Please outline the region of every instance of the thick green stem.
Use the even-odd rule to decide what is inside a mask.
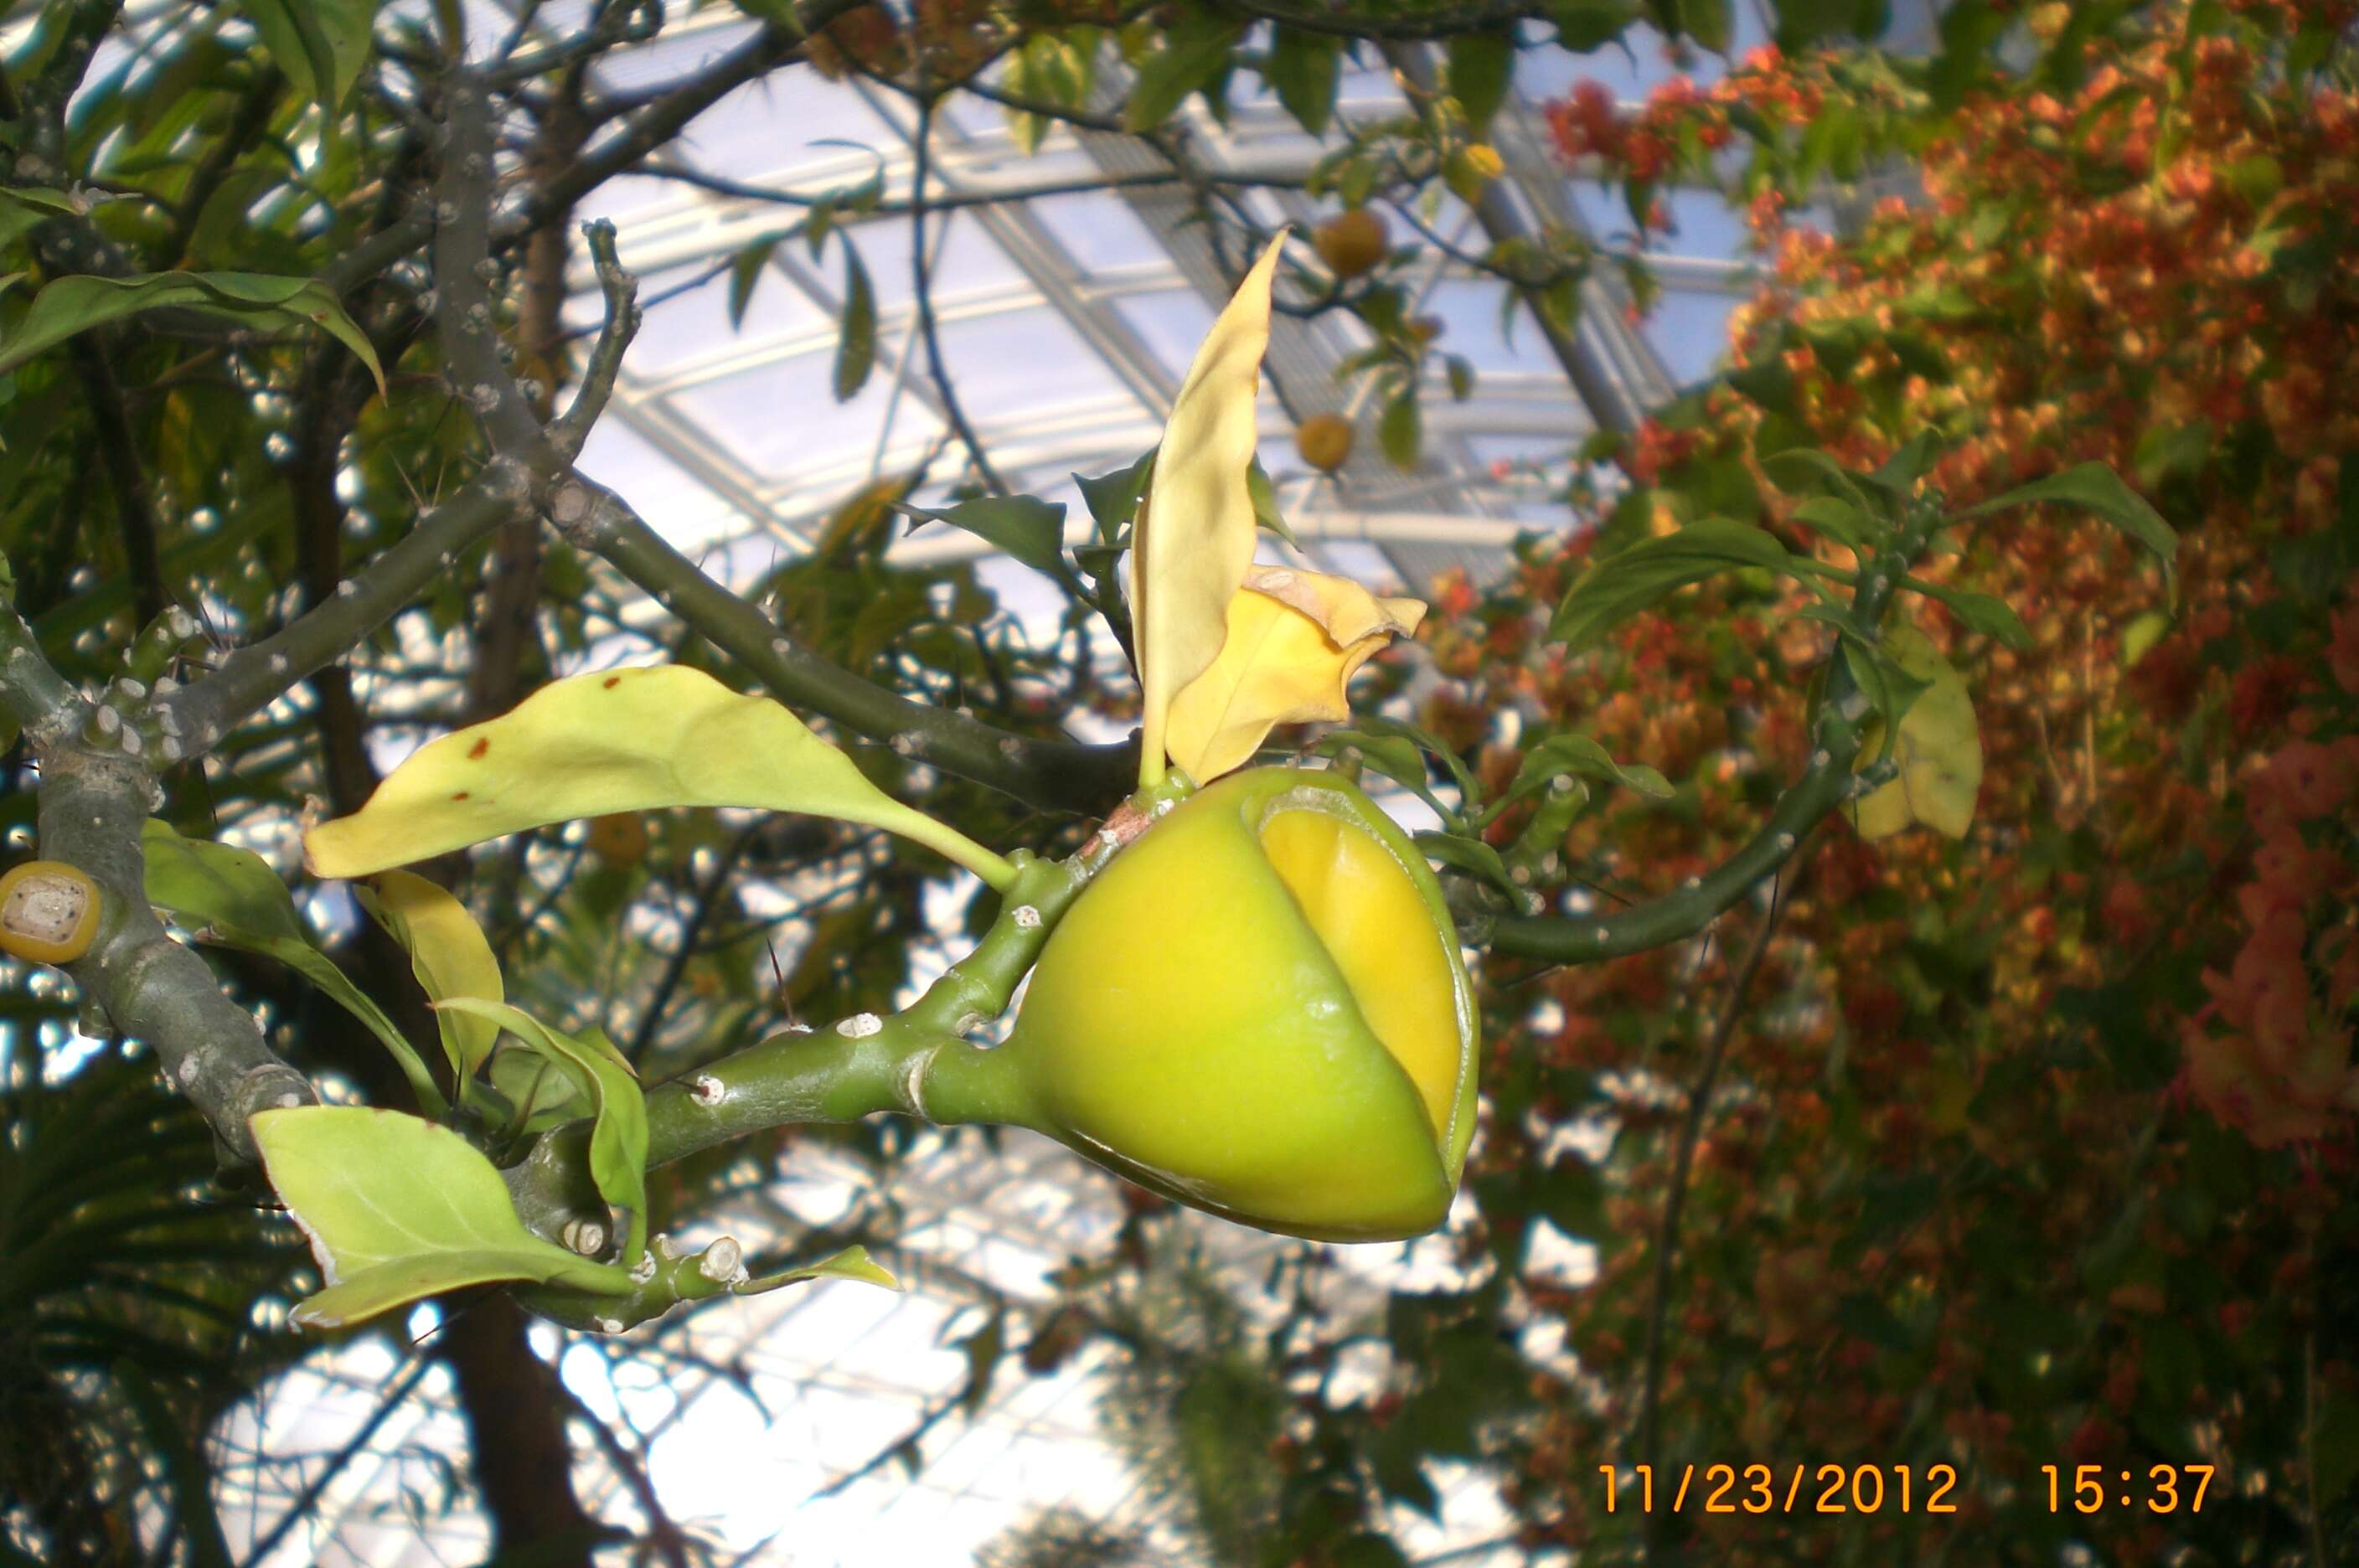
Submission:
[[[977,946],[900,1014],[859,1014],[816,1031],[798,1029],[766,1039],[647,1093],[648,1164],[653,1168],[735,1138],[778,1126],[855,1121],[880,1113],[907,1114],[935,1123],[1037,1126],[1036,1108],[1009,1053],[973,1044],[965,1036],[1003,1013],[1058,924],[1093,877],[1193,788],[1177,776],[1158,789],[1133,796],[1072,858],[1049,862],[1017,851],[997,920]],[[543,1235],[560,1235],[567,1220],[603,1212],[587,1176],[586,1122],[549,1132],[508,1178],[520,1214]]]

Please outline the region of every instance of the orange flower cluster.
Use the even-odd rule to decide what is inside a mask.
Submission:
[[[2235,896],[2249,934],[2227,975],[2207,967],[2201,979],[2212,1000],[2182,1027],[2186,1083],[2199,1104],[2264,1147],[2325,1137],[2338,1116],[2359,1108],[2359,1076],[2352,1068],[2353,1030],[2343,1020],[2359,996],[2359,932],[2345,917],[2359,886],[2346,862],[2308,836],[2352,827],[2346,809],[2359,793],[2359,735],[2346,735],[2330,746],[2304,739],[2286,743],[2248,784],[2246,814],[2262,841],[2253,858],[2254,877]],[[2322,905],[2343,912],[2320,918]]]

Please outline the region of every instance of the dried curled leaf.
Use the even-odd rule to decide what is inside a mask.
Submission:
[[[1426,607],[1415,598],[1380,598],[1348,578],[1311,572],[1256,566],[1226,608],[1224,641],[1213,664],[1178,693],[1171,705],[1167,742],[1169,757],[1200,782],[1207,782],[1248,762],[1272,726],[1285,723],[1342,720],[1350,716],[1345,689],[1353,674],[1396,636],[1413,633]]]
[[[1904,672],[1930,684],[1907,709],[1894,741],[1894,759],[1901,768],[1897,778],[1858,800],[1854,815],[1861,837],[1873,840],[1896,833],[1920,822],[1951,837],[1963,837],[1973,820],[1984,768],[1975,712],[1963,679],[1916,628],[1900,625],[1885,634],[1884,648]],[[1869,724],[1860,756],[1871,761],[1881,752],[1882,723]]]
[[[307,863],[317,877],[352,878],[547,823],[615,812],[679,806],[740,806],[820,815],[880,827],[932,848],[999,887],[1014,877],[1012,866],[956,831],[891,798],[866,779],[848,757],[810,732],[788,710],[766,697],[739,694],[698,670],[669,665],[584,674],[551,682],[504,716],[444,735],[420,748],[387,777],[358,813],[317,826],[305,836]]]
[[[1165,429],[1147,496],[1138,515],[1130,562],[1130,596],[1143,691],[1141,783],[1151,786],[1164,777],[1168,717],[1178,692],[1211,667],[1223,645],[1228,605],[1252,562],[1256,525],[1248,472],[1258,444],[1256,411],[1260,364],[1269,338],[1271,279],[1283,244],[1281,235],[1251,269],[1200,347]]]

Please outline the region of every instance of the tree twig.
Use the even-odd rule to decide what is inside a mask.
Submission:
[[[1638,1443],[1639,1463],[1659,1474],[1659,1412],[1669,1301],[1693,1154],[1708,1118],[1712,1097],[1749,990],[1773,938],[1791,887],[1773,884],[1769,905],[1730,984],[1729,994],[1708,1042],[1703,1065],[1692,1090],[1675,1149],[1672,1170],[1656,1240],[1656,1254],[1644,1351],[1644,1375]],[[1645,1521],[1647,1558],[1651,1563],[1658,1545],[1660,1516],[1649,1511]]]
[[[1009,488],[992,464],[958,397],[942,356],[930,294],[930,267],[925,247],[925,223],[932,119],[938,98],[933,93],[919,96],[917,123],[912,138],[914,163],[909,207],[911,270],[916,322],[926,351],[929,371],[944,416],[963,444],[974,471],[993,494],[1006,495]]]

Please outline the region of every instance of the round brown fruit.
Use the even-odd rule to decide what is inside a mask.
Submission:
[[[615,812],[592,819],[586,836],[589,849],[607,866],[620,869],[637,865],[646,855],[651,837],[643,815],[635,812]]]
[[[1297,429],[1295,441],[1299,456],[1311,467],[1331,474],[1341,469],[1351,456],[1354,437],[1352,423],[1338,414],[1323,412],[1308,417]]]
[[[1355,209],[1341,213],[1320,226],[1313,234],[1314,247],[1321,261],[1340,278],[1356,278],[1372,270],[1383,261],[1390,250],[1386,224],[1380,215],[1364,209]]]

